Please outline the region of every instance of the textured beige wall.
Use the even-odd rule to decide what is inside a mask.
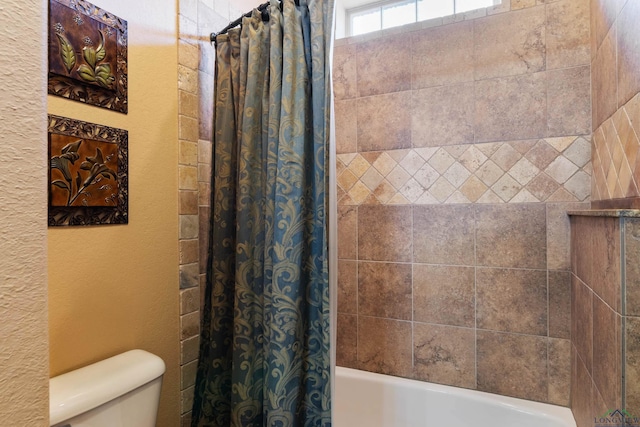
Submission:
[[[46,195],[44,190],[46,157],[45,92],[45,54],[46,38],[44,27],[46,6],[42,0],[4,0],[0,8],[0,80],[3,94],[0,98],[0,159],[0,280],[0,419],[3,426],[48,426],[48,367],[46,269]]]
[[[179,422],[178,267],[178,168],[178,138],[177,13],[175,0],[94,0],[93,3],[127,20],[129,39],[128,43],[129,111],[126,115],[56,97],[49,96],[49,113],[129,130],[129,225],[49,229],[49,278],[51,374],[56,375],[133,348],[142,348],[160,356],[166,364],[158,426],[176,426]]]

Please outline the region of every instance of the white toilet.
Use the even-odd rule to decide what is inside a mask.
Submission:
[[[132,350],[113,357],[50,379],[50,425],[54,427],[155,427],[162,380],[166,365],[161,358],[143,350]]]

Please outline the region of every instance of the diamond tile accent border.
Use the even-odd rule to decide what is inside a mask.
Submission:
[[[366,205],[490,203],[581,202],[589,200],[591,191],[591,145],[589,136],[568,137],[521,141],[459,145],[431,148],[407,149],[376,152],[338,154],[337,159],[339,205]],[[628,178],[634,175],[621,167],[606,168],[609,172],[614,173],[619,183],[621,174],[628,189],[630,183],[635,183],[635,192],[639,190],[635,180]],[[610,164],[614,156],[617,160],[625,152],[622,147],[612,151],[613,143],[601,143]],[[633,133],[631,123],[627,119],[628,127],[626,134]],[[596,136],[606,141],[605,130]],[[633,153],[634,159],[638,151],[637,147]],[[630,169],[628,161],[625,168]],[[634,143],[638,146],[637,136]]]
[[[593,165],[592,196],[594,201],[640,197],[640,157],[638,153],[640,149],[640,94],[638,94],[606,121],[593,134]],[[577,147],[576,152],[580,151],[584,147]]]

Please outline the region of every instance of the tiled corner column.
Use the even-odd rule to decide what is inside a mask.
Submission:
[[[572,234],[572,301],[571,305],[572,321],[571,341],[572,345],[572,374],[571,407],[579,427],[592,427],[595,418],[615,409],[625,409],[634,416],[640,416],[640,211],[587,211],[574,214],[571,218]]]

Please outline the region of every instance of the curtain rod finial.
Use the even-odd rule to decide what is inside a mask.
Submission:
[[[217,33],[213,32],[210,35],[210,42],[213,43],[216,41]]]

